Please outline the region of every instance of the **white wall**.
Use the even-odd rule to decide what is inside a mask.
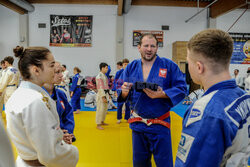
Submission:
[[[164,32],[164,38],[163,43],[164,47],[158,49],[159,56],[164,57],[172,58],[172,43],[176,41],[186,41],[190,39],[192,35],[206,28],[206,12],[202,13],[187,23],[184,22],[186,20],[197,12],[196,8],[171,7],[142,6],[132,6],[128,14],[125,15],[125,38],[124,43],[125,57],[131,60],[140,57],[139,53],[136,47],[132,47],[132,34],[133,30],[161,30],[162,25],[170,25],[170,30]]]
[[[19,14],[1,5],[0,6],[0,60],[7,56],[13,56],[13,48],[17,46],[19,42]]]
[[[29,28],[30,34],[30,46],[45,46],[49,48],[52,52],[56,60],[60,61],[61,63],[66,64],[72,75],[73,67],[77,66],[81,69],[84,75],[96,75],[99,71],[99,62],[105,62],[110,64],[112,69],[115,69],[115,30],[117,10],[117,6],[113,5],[102,6],[94,5],[35,5],[35,12],[31,13],[29,18],[30,24]],[[77,48],[61,47],[49,47],[50,21],[50,14],[65,15],[93,15],[92,43],[92,47]],[[46,23],[47,27],[42,29],[38,27],[38,23]]]
[[[116,27],[117,5],[62,5],[40,4],[35,4],[35,12],[29,14],[29,24],[30,46],[44,46],[50,48],[56,59],[68,66],[70,71],[76,66],[80,67],[85,75],[96,75],[98,71],[98,64],[102,61],[106,62],[111,65],[113,75],[116,70],[115,54],[116,40]],[[187,24],[185,21],[197,12],[197,8],[169,7],[132,6],[128,14],[124,14],[124,57],[132,60],[140,57],[137,48],[132,46],[132,34],[133,30],[161,30],[161,25],[170,25],[170,30],[164,32],[164,47],[158,49],[159,56],[171,58],[172,56],[172,43],[176,41],[187,41],[196,33],[206,28],[206,10],[191,20]],[[67,15],[93,15],[93,22],[92,47],[80,48],[49,47],[49,24],[50,14]],[[0,52],[0,59],[7,55],[12,55],[12,48],[18,44],[19,31],[18,14],[0,5]],[[217,18],[217,28],[221,29],[226,31],[233,23],[243,11],[242,9],[240,10],[235,10]],[[250,33],[250,24],[249,20],[250,16],[250,11],[248,10],[231,30],[231,32],[241,32]],[[240,75],[244,75],[248,65],[230,65],[231,71],[235,68],[240,69]],[[38,23],[47,23],[47,28],[43,29],[38,29]]]
[[[243,13],[245,9],[238,9],[233,11],[232,11],[217,18],[217,28],[227,31],[233,24],[242,13]],[[235,32],[246,33],[250,33],[250,10],[247,10],[242,16],[230,30],[229,32]],[[246,65],[231,64],[230,67],[230,73],[233,74],[234,69],[239,69],[239,75],[244,77],[246,76],[247,68],[250,67],[250,64]]]

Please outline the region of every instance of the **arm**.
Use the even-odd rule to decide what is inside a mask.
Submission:
[[[2,93],[7,86],[10,81],[11,75],[7,70],[5,73],[4,71],[4,73],[0,80],[0,93]]]
[[[74,92],[75,91],[77,87],[78,78],[79,77],[75,76],[73,78],[72,84],[70,90],[72,92]]]
[[[22,116],[23,117],[24,127],[26,129],[26,133],[29,140],[34,149],[36,150],[39,161],[46,166],[52,166],[50,165],[59,166],[75,167],[79,157],[77,147],[67,144],[63,140],[63,133],[59,126],[59,122],[56,121],[55,117],[56,111],[49,110],[45,103],[41,99],[37,99],[30,105],[26,109]],[[53,108],[53,106],[50,107]]]
[[[184,74],[183,74],[175,63],[174,62],[171,66],[171,70],[169,75],[171,75],[171,88],[169,88],[165,90],[163,90],[165,93],[170,99],[173,105],[174,106],[180,102],[182,100],[183,100],[187,91],[187,89]]]
[[[69,134],[73,134],[74,129],[75,125],[74,117],[72,108],[68,101],[67,102],[67,98],[65,94],[63,95],[65,96],[63,101],[64,103],[65,109],[65,113],[64,111],[62,117],[63,125],[65,126],[62,128],[67,130]]]

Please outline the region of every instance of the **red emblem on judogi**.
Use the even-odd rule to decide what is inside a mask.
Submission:
[[[167,69],[164,69],[160,68],[159,73],[159,77],[163,77],[166,78],[167,74]]]

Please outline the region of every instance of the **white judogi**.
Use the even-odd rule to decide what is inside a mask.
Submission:
[[[0,119],[0,148],[1,148],[0,151],[0,167],[15,167],[14,159],[13,154],[13,153],[10,141],[2,123]]]
[[[22,159],[27,160],[34,160],[38,159],[40,163],[44,164],[47,167],[75,167],[78,161],[79,155],[78,150],[75,146],[67,144],[63,141],[63,133],[60,127],[59,117],[57,111],[56,107],[56,103],[50,97],[44,89],[37,85],[27,81],[22,81],[19,88],[15,91],[8,101],[6,105],[6,109],[7,129],[9,133],[11,138],[17,149],[19,157],[16,162],[18,167],[28,167]]]
[[[96,76],[96,83],[98,92],[97,93],[97,102],[96,119],[96,124],[101,124],[105,119],[107,112],[108,107],[108,103],[104,103],[102,99],[102,97],[104,97],[105,96],[108,102],[109,97],[108,93],[107,93],[104,91],[109,89],[108,83],[108,79],[106,75],[101,72]]]
[[[0,92],[5,92],[3,97],[4,99],[4,104],[6,104],[8,100],[13,93],[16,89],[18,85],[19,81],[19,77],[20,75],[18,71],[15,67],[9,66],[6,70],[2,75],[0,82]]]
[[[4,90],[0,96],[0,120],[2,120],[2,112],[4,101],[4,95],[5,91]],[[6,69],[1,69],[0,72],[0,82],[2,77],[6,71]]]
[[[89,91],[86,95],[85,99],[84,104],[85,107],[94,108],[96,107],[96,98],[97,94],[94,90],[90,90],[92,91]]]
[[[69,90],[69,82],[70,84],[69,71],[67,70],[66,69],[63,73],[62,71],[63,77],[62,76],[63,80],[59,86],[57,88],[61,90],[66,94],[68,101],[70,101],[71,100]]]

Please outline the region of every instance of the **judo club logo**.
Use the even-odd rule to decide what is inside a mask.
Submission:
[[[167,74],[167,69],[164,69],[160,68],[159,73],[159,77],[161,77],[166,78]]]
[[[181,139],[179,144],[182,146],[186,145],[185,144],[186,138],[185,136],[181,136]]]

